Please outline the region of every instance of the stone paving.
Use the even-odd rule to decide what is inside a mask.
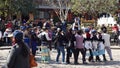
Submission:
[[[83,64],[82,65],[81,58],[81,53],[79,57],[79,63],[81,64],[75,65],[73,63],[73,57],[69,58],[71,59],[71,64],[60,64],[62,63],[58,64],[55,62],[56,55],[57,53],[55,49],[54,49],[50,52],[51,58],[51,62],[48,64],[44,64],[40,62],[40,57],[41,55],[39,49],[37,52],[36,58],[38,65],[39,66],[35,68],[120,68],[120,49],[117,48],[119,47],[114,48],[116,47],[112,48],[113,58],[115,60],[111,61],[109,59],[108,54],[106,54],[107,58],[108,61],[106,62],[93,62],[89,63],[87,60],[88,64],[87,65]],[[4,50],[0,50],[0,68],[1,68],[1,66],[5,64],[8,53],[9,55],[9,50],[11,49],[2,49]],[[61,55],[60,58],[61,60]]]

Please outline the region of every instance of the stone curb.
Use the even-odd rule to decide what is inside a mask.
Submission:
[[[0,50],[11,49],[12,46],[7,46],[9,47],[5,46],[1,46],[3,47],[0,47]]]
[[[2,46],[1,45],[0,50],[11,49],[12,46]],[[120,46],[111,46],[111,49],[120,49]]]

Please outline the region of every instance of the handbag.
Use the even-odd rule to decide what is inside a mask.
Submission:
[[[38,65],[34,59],[34,57],[31,53],[30,56],[30,68],[34,67],[38,67],[36,66]]]

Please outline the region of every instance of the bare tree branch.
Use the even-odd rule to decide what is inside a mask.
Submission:
[[[53,6],[53,9],[61,21],[62,21],[66,20],[68,15],[68,11],[70,10],[71,4],[70,0],[47,0],[47,1],[52,8]]]

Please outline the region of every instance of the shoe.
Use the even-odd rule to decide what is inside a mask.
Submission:
[[[100,59],[98,62],[102,62]]]
[[[112,61],[114,59],[109,59]]]
[[[62,62],[62,64],[66,64],[66,62]]]
[[[44,63],[49,64],[49,61],[45,61]]]
[[[66,64],[70,64],[70,62],[66,62]]]
[[[83,61],[83,64],[89,64],[85,61]]]
[[[106,62],[107,60],[106,59],[102,60]]]
[[[80,64],[78,62],[74,62],[75,66],[76,65]]]
[[[96,62],[101,62],[101,60],[100,59],[96,59]]]
[[[56,62],[56,64],[60,64],[60,62]]]
[[[89,62],[96,62],[94,60],[90,60]]]

